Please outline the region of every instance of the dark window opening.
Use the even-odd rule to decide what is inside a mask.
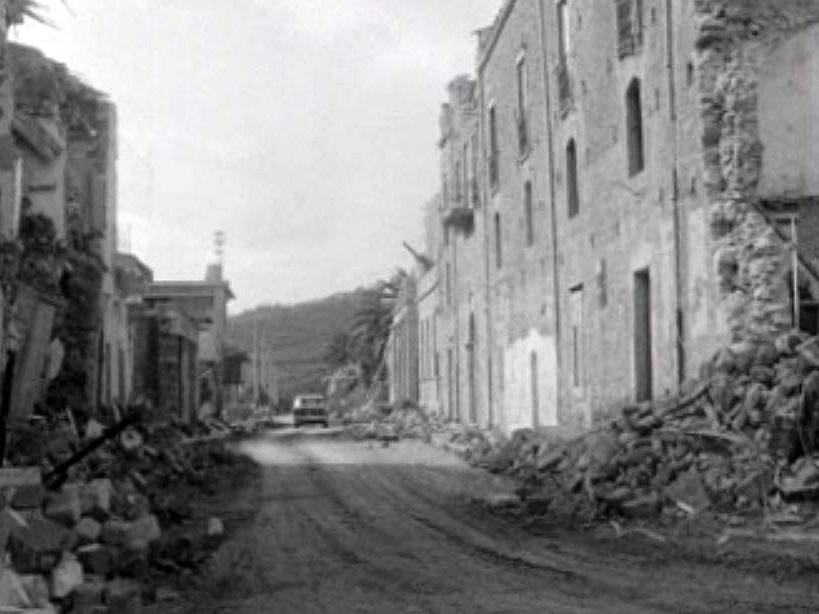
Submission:
[[[488,170],[490,183],[493,187],[497,186],[499,178],[498,159],[497,119],[495,106],[490,106],[488,113],[489,145],[489,151]]]
[[[618,54],[621,59],[636,54],[641,50],[643,41],[643,4],[642,0],[616,0],[618,39]]]
[[[533,200],[533,196],[532,185],[530,181],[526,181],[524,188],[524,213],[525,217],[526,239],[527,246],[532,246],[534,243],[534,223]]]
[[[570,139],[566,147],[566,188],[568,211],[569,218],[575,217],[580,211],[579,195],[579,191],[576,144],[574,139]]]
[[[648,268],[634,273],[634,360],[636,399],[639,402],[651,400],[653,396],[653,376],[651,307],[651,282]]]
[[[516,69],[517,85],[517,99],[516,122],[519,154],[523,155],[528,151],[529,143],[526,96],[527,92],[526,68],[525,57],[522,57],[517,63]]]
[[[494,219],[495,241],[495,260],[496,268],[500,269],[502,266],[502,234],[500,214],[495,212]]]
[[[644,143],[641,102],[641,88],[639,79],[634,78],[631,83],[626,94],[626,118],[629,176],[634,176],[643,170],[645,166]]]

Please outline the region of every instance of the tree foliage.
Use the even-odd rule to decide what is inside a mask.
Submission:
[[[377,377],[380,371],[389,337],[395,305],[399,298],[407,273],[399,269],[389,280],[379,282],[375,287],[364,295],[361,306],[357,311],[349,330],[337,333],[328,345],[325,357],[326,364],[334,369],[348,364],[357,365],[363,385],[371,385]]]

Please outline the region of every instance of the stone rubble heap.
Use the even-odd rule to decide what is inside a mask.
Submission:
[[[702,370],[702,377],[680,398],[623,406],[609,425],[577,439],[558,444],[530,431],[519,432],[508,442],[477,461],[493,470],[511,473],[519,480],[521,501],[533,512],[589,519],[617,515],[633,518],[653,518],[662,513],[670,517],[689,517],[707,509],[728,514],[778,510],[792,502],[819,500],[819,340],[797,333],[787,333],[770,342],[739,343],[723,349]]]
[[[382,409],[369,405],[348,416],[352,435],[386,442],[401,438],[425,439],[458,454],[476,466],[515,477],[519,485],[519,497],[503,499],[506,506],[583,521],[619,516],[630,518],[687,518],[707,509],[728,514],[784,511],[791,503],[819,501],[819,339],[791,331],[773,340],[736,343],[719,351],[681,397],[622,406],[607,424],[578,438],[562,439],[550,430],[519,430],[511,438],[442,420],[410,405]]]
[[[191,517],[190,496],[192,489],[211,491],[208,470],[234,461],[223,449],[223,440],[230,431],[218,422],[206,426],[166,425],[130,429],[72,468],[64,485],[50,491],[44,484],[42,469],[36,466],[0,468],[0,550],[5,554],[0,569],[0,611],[40,614],[61,612],[107,614],[139,612],[143,598],[163,599],[176,597],[172,592],[153,589],[151,580],[161,572],[193,571],[203,561],[225,529],[215,517],[206,526],[180,531],[178,525]],[[87,426],[87,432],[98,430],[93,422]],[[171,529],[163,532],[163,524]]]

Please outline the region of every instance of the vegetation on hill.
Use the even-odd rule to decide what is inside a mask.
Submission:
[[[323,299],[292,305],[262,306],[230,318],[228,326],[229,335],[233,343],[250,353],[253,348],[254,333],[258,339],[259,346],[264,349],[277,373],[281,396],[288,397],[304,392],[325,390],[323,379],[331,370],[326,362],[327,348],[333,338],[340,332],[350,329],[356,320],[356,315],[367,302],[372,289],[359,289],[352,292],[334,295]]]

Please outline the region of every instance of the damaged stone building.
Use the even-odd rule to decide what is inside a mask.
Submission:
[[[432,370],[446,416],[508,431],[527,426],[589,428],[619,402],[650,399],[677,392],[719,346],[798,327],[816,333],[819,271],[817,142],[819,95],[819,3],[792,0],[507,0],[490,26],[479,31],[475,78],[459,76],[451,82],[441,121],[441,240],[429,248],[438,295],[433,343],[428,343],[427,317],[419,317],[420,373]]]

